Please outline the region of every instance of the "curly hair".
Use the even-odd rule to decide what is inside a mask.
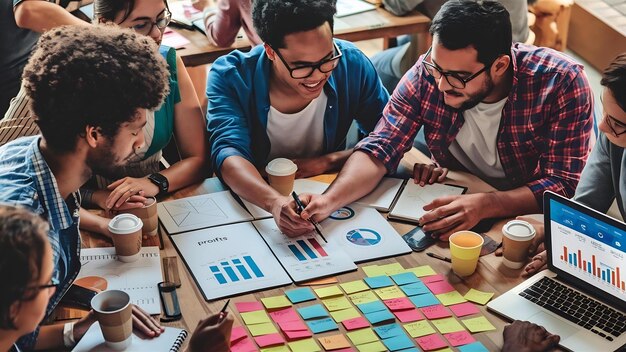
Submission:
[[[622,53],[617,56],[602,73],[601,85],[609,89],[616,101],[618,105],[622,110],[626,111],[626,53]]]
[[[137,109],[154,109],[159,107],[169,92],[167,65],[151,38],[135,33],[131,30],[105,25],[93,26],[66,26],[55,28],[42,35],[23,73],[23,82],[34,114],[42,134],[50,148],[59,152],[73,151],[76,145],[77,138],[84,136],[86,126],[98,127],[103,135],[110,138],[115,137],[121,124],[135,120]]]
[[[15,303],[33,298],[24,296],[28,286],[39,280],[45,246],[47,240],[48,224],[40,217],[24,208],[5,205],[0,205],[0,276],[3,281],[3,287],[0,291],[0,329],[16,329],[10,313],[11,306]]]
[[[262,40],[274,48],[285,48],[284,37],[289,34],[311,30],[316,28],[328,22],[332,32],[333,26],[333,17],[336,11],[336,0],[254,0],[252,9],[253,25]]]

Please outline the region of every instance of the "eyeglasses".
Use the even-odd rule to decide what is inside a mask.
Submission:
[[[172,15],[168,8],[165,8],[162,13],[164,17],[157,18],[157,20],[153,22],[148,20],[145,20],[131,27],[134,31],[138,33],[138,34],[147,35],[152,32],[155,25],[162,33],[170,22]]]
[[[50,284],[40,285],[27,287],[26,290],[34,290],[38,291],[46,289],[50,289],[52,288],[57,289],[60,283],[57,279],[53,277],[50,281]]]
[[[334,47],[334,51],[333,56],[327,59],[324,59],[316,63],[308,65],[304,65],[293,68],[290,67],[284,58],[276,48],[272,48],[282,62],[289,71],[292,78],[297,79],[301,79],[306,78],[311,76],[316,69],[323,73],[327,73],[331,71],[337,67],[339,58],[341,59],[342,53],[337,45],[333,42]]]
[[[443,71],[435,65],[424,60],[430,55],[433,47],[430,47],[427,52],[422,62],[426,70],[437,80],[444,76],[450,86],[459,89],[463,89],[467,86],[465,85],[472,80],[491,67],[492,64],[487,65],[477,72],[466,78],[461,77],[458,73],[454,72],[447,72]]]
[[[621,135],[626,134],[626,124],[625,124],[606,113],[604,113],[603,121],[607,124],[616,138],[620,136]],[[603,103],[602,95],[601,94],[600,99],[601,103]],[[622,131],[618,132],[617,133],[616,127],[617,127]]]

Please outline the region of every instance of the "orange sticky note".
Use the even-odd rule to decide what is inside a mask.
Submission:
[[[346,338],[343,334],[338,334],[336,335],[328,336],[319,338],[318,340],[325,350],[334,350],[344,348],[349,348],[350,344]]]

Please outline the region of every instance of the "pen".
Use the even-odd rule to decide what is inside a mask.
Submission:
[[[430,252],[425,253],[430,257],[444,261],[451,263],[451,259],[447,257],[441,256],[437,254]]]
[[[230,300],[231,299],[228,299],[220,312],[219,317],[219,321],[223,320],[225,317],[226,310],[229,304]]]
[[[304,205],[303,205],[295,191],[292,191],[292,196],[296,203],[297,207],[297,213],[300,214],[304,209]],[[316,232],[322,239],[325,243],[329,243],[328,242],[323,235],[320,229],[319,228],[319,224],[315,221],[313,219],[309,218],[309,222],[313,225]]]

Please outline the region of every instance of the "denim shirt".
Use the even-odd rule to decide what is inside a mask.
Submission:
[[[53,275],[60,283],[59,288],[50,299],[46,311],[46,317],[52,312],[71,285],[80,270],[80,251],[81,243],[79,231],[79,220],[80,198],[78,192],[73,193],[65,201],[60,195],[55,177],[43,157],[39,149],[40,135],[20,138],[0,147],[0,203],[26,207],[49,222],[50,228],[48,236],[52,249],[55,268]],[[24,350],[29,350],[34,347],[38,334],[39,328],[35,332],[24,336],[18,341],[18,347]]]

